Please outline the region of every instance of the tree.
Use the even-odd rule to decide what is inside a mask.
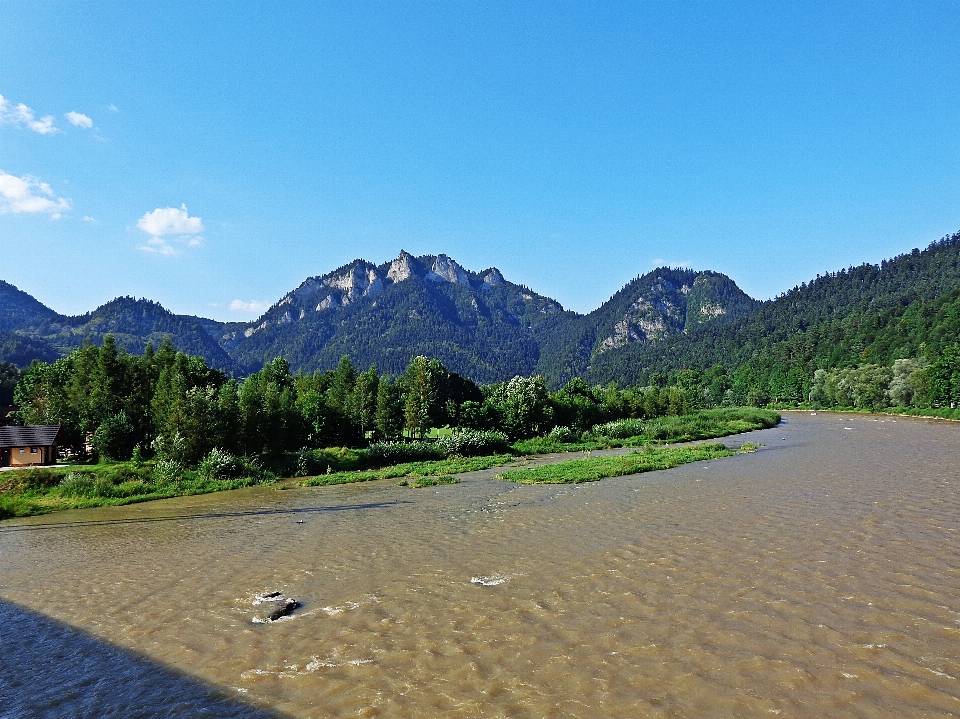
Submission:
[[[376,429],[380,436],[389,439],[393,439],[401,436],[405,423],[405,406],[402,398],[400,385],[384,378],[379,381],[377,392],[377,402],[375,418]]]
[[[406,428],[412,437],[423,438],[432,429],[431,418],[431,409],[435,399],[435,392],[430,362],[426,357],[418,356],[411,360],[404,375],[403,384],[406,396],[405,409]]]
[[[365,437],[367,430],[374,428],[377,408],[377,399],[380,380],[375,366],[371,366],[369,370],[358,375],[353,388],[348,396],[348,405],[349,413],[354,423],[359,426],[361,437]]]
[[[517,376],[500,387],[498,392],[491,398],[502,414],[504,431],[511,437],[520,439],[545,434],[552,426],[553,412],[545,382],[541,375],[529,378]]]

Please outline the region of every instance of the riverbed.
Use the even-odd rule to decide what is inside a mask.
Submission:
[[[930,419],[786,412],[781,426],[726,439],[727,444],[763,443],[757,452],[641,475],[578,485],[520,486],[492,479],[497,470],[466,475],[460,484],[417,489],[381,482],[279,491],[266,487],[0,522],[0,717],[174,716],[301,717],[954,717],[960,708],[960,424]],[[303,604],[287,618],[265,623],[256,597],[276,591]]]

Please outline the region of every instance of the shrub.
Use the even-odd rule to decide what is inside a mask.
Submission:
[[[71,497],[111,497],[116,494],[115,485],[108,478],[89,473],[70,472],[58,485],[60,496]]]
[[[465,430],[457,434],[442,437],[435,443],[444,456],[458,456],[465,457],[492,454],[506,451],[509,445],[507,436],[501,432],[493,431]]]
[[[631,437],[640,436],[644,431],[644,424],[641,420],[628,418],[618,420],[604,424],[595,426],[592,434],[607,437],[613,439],[626,439]]]
[[[182,477],[184,469],[182,464],[175,459],[161,458],[155,463],[152,474],[155,480],[162,483],[174,483],[180,480]]]
[[[198,473],[205,478],[222,480],[227,479],[233,479],[243,476],[245,468],[243,461],[225,450],[218,448],[213,448],[200,463],[198,467]]]
[[[580,438],[577,432],[566,426],[558,426],[553,428],[547,436],[547,438],[561,443],[573,443],[579,441]]]

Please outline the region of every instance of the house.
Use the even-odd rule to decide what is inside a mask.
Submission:
[[[0,426],[0,467],[12,467],[55,464],[57,456],[57,446],[61,440],[61,425],[27,425],[25,426]]]

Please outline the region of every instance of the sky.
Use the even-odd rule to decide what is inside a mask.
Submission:
[[[822,273],[898,255],[960,230],[960,8],[956,2],[705,3],[651,2],[201,2],[0,0],[0,276],[63,314],[83,314],[119,295],[147,297],[175,312],[229,320],[251,320],[309,276],[324,274],[356,258],[385,263],[404,249],[416,255],[446,253],[471,271],[496,266],[508,277],[581,313],[593,310],[630,280],[662,264],[724,272],[755,298],[768,299]]]

